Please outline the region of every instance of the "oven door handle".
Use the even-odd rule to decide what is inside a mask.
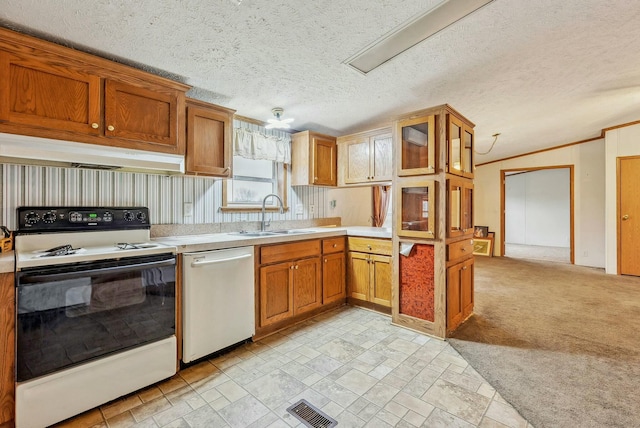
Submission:
[[[117,273],[115,272],[121,273],[154,267],[175,266],[175,259],[169,259],[171,260],[149,262],[145,263],[139,263],[123,266],[102,267],[100,268],[83,270],[69,271],[57,273],[47,273],[41,274],[36,271],[23,274],[20,279],[27,277],[29,279],[28,283],[22,284],[18,280],[18,287],[28,285],[32,283],[43,282],[54,280],[60,280],[82,276],[87,276],[96,273],[104,274]]]

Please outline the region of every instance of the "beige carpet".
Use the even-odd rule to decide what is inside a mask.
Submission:
[[[476,257],[475,284],[475,314],[456,331],[450,343],[481,374],[526,418],[536,427],[640,427],[640,278],[608,275],[601,270],[564,264],[494,257],[490,258]]]

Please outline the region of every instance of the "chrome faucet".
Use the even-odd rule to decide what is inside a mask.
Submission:
[[[262,204],[261,215],[262,215],[261,226],[261,231],[265,231],[266,227],[269,226],[270,222],[268,223],[265,222],[265,206],[267,198],[271,197],[275,197],[278,200],[280,208],[280,214],[284,213],[284,208],[282,200],[278,195],[274,194],[269,194],[264,197]]]

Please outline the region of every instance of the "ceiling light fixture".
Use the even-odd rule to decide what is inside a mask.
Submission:
[[[428,11],[409,20],[371,44],[344,62],[361,73],[366,74],[399,54],[432,36],[452,24],[493,1],[494,0],[446,0]]]
[[[267,129],[290,129],[290,123],[295,120],[292,118],[285,119],[281,119],[281,115],[283,114],[284,110],[280,107],[272,108],[272,112],[277,119],[269,119],[268,124],[264,127]]]

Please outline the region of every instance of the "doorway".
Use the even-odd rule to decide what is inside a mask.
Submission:
[[[573,179],[574,173],[572,164],[561,166],[513,169],[501,171],[501,229],[500,246],[503,256],[569,263],[574,263],[574,226]]]
[[[617,158],[618,208],[617,212],[618,272],[623,275],[629,275],[640,276],[640,254],[637,250],[637,244],[640,237],[640,200],[638,196],[640,189],[640,157]]]

